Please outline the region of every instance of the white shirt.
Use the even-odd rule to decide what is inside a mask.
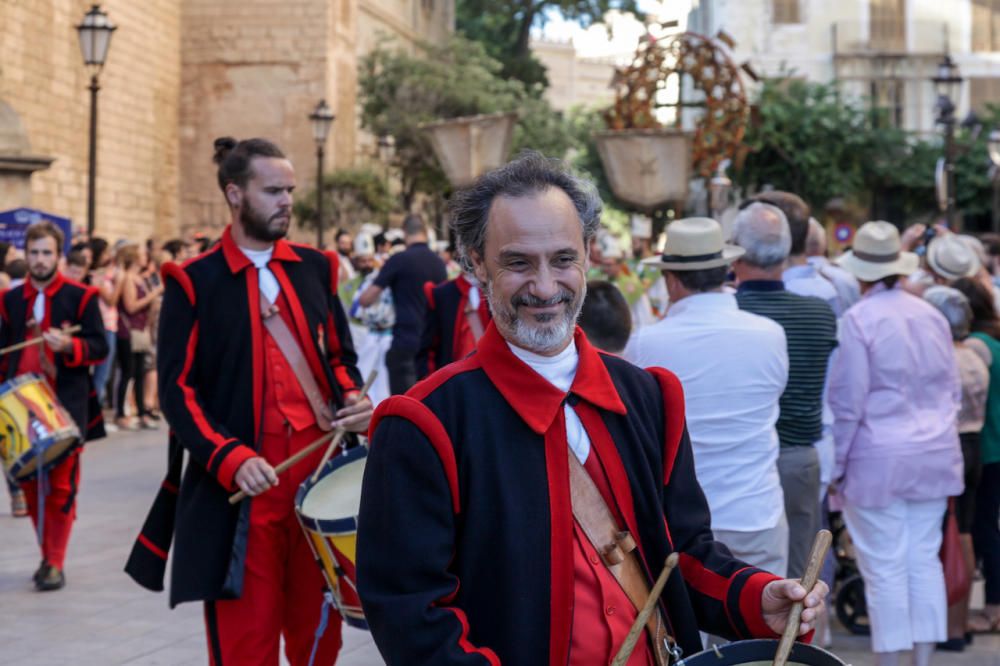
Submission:
[[[43,324],[45,313],[45,295],[44,291],[38,291],[33,304],[33,319],[40,328]]]
[[[792,266],[784,270],[782,277],[785,287],[788,291],[803,296],[819,298],[828,304],[838,318],[843,314],[837,290],[832,282],[819,274],[816,267],[808,263],[803,265]]]
[[[825,257],[813,256],[807,258],[807,262],[816,269],[820,276],[830,281],[837,293],[838,305],[834,310],[838,318],[861,298],[860,287],[856,278],[847,271],[832,263]]]
[[[246,248],[240,247],[240,249],[244,254],[254,265],[258,271],[258,282],[260,291],[267,299],[271,304],[275,303],[280,291],[280,285],[273,273],[267,266],[273,254],[273,245],[265,250],[251,250]]]
[[[553,357],[542,356],[507,343],[512,353],[561,391],[568,392],[574,380],[579,360],[579,356],[574,340],[561,352]],[[584,464],[590,452],[591,442],[577,414],[568,404],[564,404],[564,411],[568,445],[580,463]]]
[[[778,402],[787,382],[789,366],[784,330],[774,321],[740,310],[732,293],[707,293],[689,296],[673,304],[663,321],[637,331],[626,348],[624,358],[641,367],[661,366],[675,373],[683,384],[688,430],[692,444],[697,477],[707,497],[714,528],[735,531],[759,531],[776,527],[785,511],[777,466],[779,442],[775,426],[779,411]]]

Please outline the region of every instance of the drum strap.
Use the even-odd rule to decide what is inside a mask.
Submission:
[[[569,451],[570,490],[573,513],[578,523],[638,613],[645,605],[650,593],[650,586],[636,553],[636,543],[632,535],[619,529],[612,513],[592,478],[573,452]],[[675,641],[667,632],[661,609],[657,607],[656,612],[649,617],[646,627],[653,645],[657,666],[669,665]]]
[[[269,302],[261,292],[260,299],[260,308],[264,325],[291,368],[313,411],[318,427],[324,431],[333,431],[334,414],[329,404],[325,401],[297,339],[278,312],[277,306]]]

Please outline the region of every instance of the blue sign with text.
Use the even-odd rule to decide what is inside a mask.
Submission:
[[[25,235],[28,225],[43,220],[47,220],[53,223],[61,229],[67,242],[63,246],[64,253],[67,252],[72,236],[72,223],[70,219],[62,217],[31,208],[18,208],[0,212],[0,241],[10,243],[20,249],[24,249],[25,241]]]

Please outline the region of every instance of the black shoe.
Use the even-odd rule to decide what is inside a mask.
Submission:
[[[49,567],[48,563],[43,559],[40,564],[38,568],[34,573],[32,577],[33,582],[37,585],[40,580],[46,575]]]
[[[946,641],[937,643],[936,646],[937,650],[941,651],[956,652],[960,652],[964,651],[966,644],[964,637],[962,638],[951,638]]]
[[[59,569],[50,565],[47,569],[46,573],[36,581],[36,590],[41,591],[51,591],[58,590],[64,587],[66,583],[66,579],[64,573]]]

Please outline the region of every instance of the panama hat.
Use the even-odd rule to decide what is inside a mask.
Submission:
[[[677,271],[686,271],[707,269],[728,265],[745,253],[743,248],[724,243],[721,225],[712,218],[696,217],[677,220],[668,226],[666,232],[666,241],[662,256],[649,258],[642,261],[642,265]]]
[[[625,258],[625,254],[618,241],[613,235],[607,233],[599,235],[598,240],[598,245],[600,253],[602,259],[607,260],[620,260]]]
[[[892,275],[910,275],[919,267],[919,259],[916,254],[902,251],[899,232],[894,225],[884,221],[873,221],[864,223],[856,233],[852,249],[839,258],[836,263],[862,281],[873,282]]]
[[[928,265],[933,272],[945,280],[952,281],[965,277],[975,276],[981,268],[980,262],[972,248],[959,237],[953,234],[937,235],[927,246],[927,259]]]

